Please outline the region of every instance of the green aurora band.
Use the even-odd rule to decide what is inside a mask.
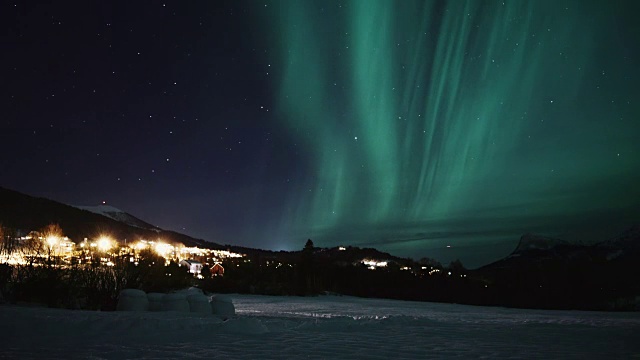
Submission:
[[[299,148],[305,167],[290,192],[276,234],[283,239],[313,238],[320,246],[347,244],[374,246],[403,256],[434,256],[448,262],[445,246],[467,249],[468,255],[455,253],[472,266],[506,255],[523,232],[535,231],[573,238],[595,233],[583,225],[605,213],[620,223],[638,215],[637,204],[640,193],[632,175],[639,175],[640,150],[632,134],[639,131],[632,115],[639,113],[631,92],[638,70],[630,74],[618,65],[625,51],[616,47],[611,8],[607,4],[553,1],[401,1],[361,0],[341,2],[291,1],[269,2],[265,25],[269,46],[278,50],[270,56],[277,118]],[[601,234],[611,235],[611,227],[604,227]]]

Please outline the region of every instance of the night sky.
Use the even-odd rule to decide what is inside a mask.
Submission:
[[[608,238],[640,220],[640,32],[637,1],[269,1],[253,1],[79,2],[3,2],[0,10],[2,51],[0,73],[0,186],[74,205],[97,205],[103,201],[156,225],[220,243],[272,249],[298,250],[311,237],[317,246],[353,245],[374,248],[417,259],[428,255],[445,263],[457,258],[470,268],[507,256],[523,233],[537,233],[587,243]]]

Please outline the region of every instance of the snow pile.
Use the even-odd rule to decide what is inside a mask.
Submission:
[[[161,293],[148,293],[147,296],[149,303],[149,311],[163,311],[163,299],[165,294]]]
[[[211,312],[215,315],[223,319],[227,319],[235,316],[235,308],[231,299],[225,296],[221,295],[215,295],[211,297]]]
[[[203,315],[212,315],[212,309],[209,303],[209,298],[202,294],[191,294],[187,296],[187,300],[189,307],[191,313],[195,313]]]
[[[149,301],[145,292],[141,290],[133,289],[125,289],[120,292],[119,299],[117,306],[117,311],[145,311],[149,310]]]
[[[204,295],[204,293],[201,289],[194,287],[190,287],[190,288],[178,291],[177,292],[177,293],[181,293],[187,295],[195,294]]]
[[[117,311],[140,311],[193,313],[201,316],[215,315],[220,318],[226,320],[235,316],[235,308],[232,301],[229,297],[220,295],[214,295],[208,298],[200,289],[194,288],[191,288],[177,292],[168,294],[156,293],[152,293],[146,294],[144,291],[135,289],[125,289],[121,291],[117,307]]]
[[[163,298],[163,311],[190,312],[189,304],[185,294],[177,293],[170,294],[165,294]]]

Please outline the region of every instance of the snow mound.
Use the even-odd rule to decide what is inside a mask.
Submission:
[[[146,294],[144,291],[136,289],[125,289],[121,291],[117,306],[117,311],[137,311],[191,313],[194,316],[205,316],[214,315],[223,320],[235,317],[235,308],[232,301],[229,297],[221,295],[215,295],[209,298],[205,295],[201,289],[195,288],[191,288],[177,292],[167,294],[159,293],[152,293]]]
[[[144,291],[135,289],[125,289],[120,292],[117,308],[118,311],[145,311],[149,310],[149,302],[146,294]]]
[[[165,294],[161,293],[148,293],[147,296],[149,303],[149,311],[157,312],[159,311],[163,311],[163,299]]]
[[[163,305],[163,311],[189,312],[190,312],[189,302],[187,300],[187,295],[180,293],[174,293],[172,294],[165,294],[162,301]]]
[[[209,303],[209,298],[202,294],[191,294],[186,297],[190,308],[190,312],[203,315],[212,315],[212,310],[211,306]]]
[[[213,295],[210,302],[211,310],[212,314],[217,316],[223,319],[228,319],[235,316],[235,308],[230,298],[226,296],[220,295]]]
[[[190,288],[177,291],[176,293],[180,294],[189,295],[195,294],[198,295],[204,295],[204,293],[201,289],[194,287],[190,287]]]

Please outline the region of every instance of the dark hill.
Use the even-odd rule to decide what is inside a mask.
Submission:
[[[229,245],[222,245],[195,238],[173,231],[161,229],[119,209],[108,206],[78,207],[68,205],[44,198],[34,197],[11,190],[0,187],[0,224],[24,233],[34,230],[39,230],[52,223],[58,224],[63,230],[65,235],[77,242],[81,241],[84,237],[96,237],[102,234],[108,234],[120,241],[144,239],[152,240],[160,238],[167,242],[181,243],[188,246],[198,246],[213,249],[225,249],[239,253],[287,262],[294,262],[300,256],[300,251],[274,251]],[[382,261],[387,260],[402,263],[407,261],[371,248],[362,249],[355,247],[348,247],[345,251],[341,251],[336,248],[329,249],[315,248],[316,255],[324,261],[350,262],[357,262],[364,258],[369,258]]]
[[[52,223],[58,224],[63,230],[65,235],[77,242],[86,237],[92,238],[103,234],[107,234],[120,241],[129,240],[148,239],[152,240],[160,238],[167,242],[180,243],[189,246],[198,246],[216,249],[222,249],[221,245],[209,242],[172,231],[163,230],[156,227],[144,228],[130,225],[111,218],[44,198],[34,197],[0,187],[0,223],[5,227],[12,228],[24,233],[34,230],[39,230]]]
[[[574,244],[560,240],[528,235],[523,236],[517,247],[509,256],[474,271],[474,275],[485,280],[488,287],[487,293],[493,298],[492,302],[514,307],[606,310],[611,309],[637,310],[640,305],[640,284],[637,280],[640,276],[640,227],[635,226],[617,237],[594,245]]]

